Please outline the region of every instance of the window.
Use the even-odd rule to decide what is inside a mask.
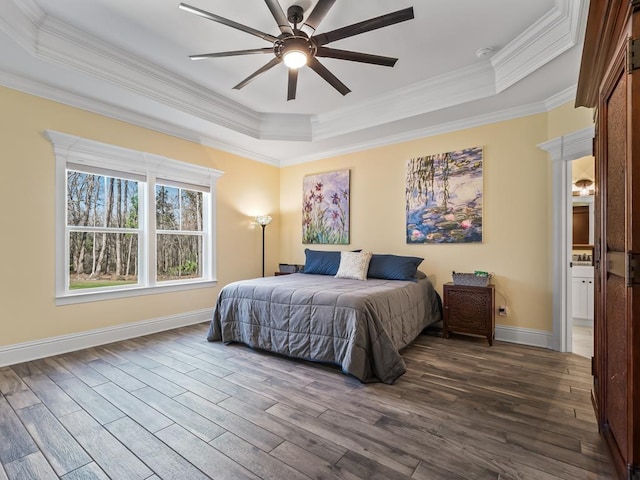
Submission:
[[[48,130],[56,157],[56,296],[58,305],[207,286],[214,282],[214,184],[222,172],[154,155],[116,147]]]
[[[66,201],[67,219],[66,224],[68,248],[68,285],[70,290],[91,289],[111,286],[138,285],[139,247],[139,202],[138,197],[139,181],[91,173],[84,171],[81,166],[66,169]]]
[[[185,278],[199,278],[202,274],[202,263],[204,238],[203,221],[202,217],[204,196],[203,192],[160,184],[156,184],[155,204],[156,220],[156,251],[157,265],[156,272],[158,281],[167,281]]]

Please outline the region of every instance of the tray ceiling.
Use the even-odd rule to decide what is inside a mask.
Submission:
[[[455,0],[393,0],[338,0],[318,28],[318,34],[413,5],[416,19],[331,43],[331,47],[400,58],[394,68],[330,59],[320,61],[353,91],[344,97],[307,67],[300,70],[296,101],[286,101],[287,67],[279,65],[238,91],[231,88],[270,59],[267,54],[191,61],[190,54],[265,47],[270,45],[261,39],[177,9],[177,0],[0,0],[0,84],[276,165],[287,165],[549,110],[574,98],[588,4],[587,0]],[[191,5],[277,36],[280,31],[263,0],[187,0]],[[280,0],[283,10],[295,3],[310,12],[316,0]],[[477,49],[492,48],[490,55],[476,57]]]

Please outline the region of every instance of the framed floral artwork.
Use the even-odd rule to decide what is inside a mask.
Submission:
[[[472,148],[415,158],[408,161],[405,190],[406,200],[406,241],[410,244],[457,243],[480,243],[483,238],[483,147]]]
[[[304,244],[350,244],[349,236],[350,216],[349,212],[350,196],[350,170],[339,170],[330,172],[308,175],[303,178],[302,234],[302,240]]]

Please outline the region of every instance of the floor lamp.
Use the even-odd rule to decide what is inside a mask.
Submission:
[[[255,216],[256,222],[261,226],[262,230],[262,277],[266,276],[265,275],[265,229],[268,224],[272,222],[272,217],[268,215]]]

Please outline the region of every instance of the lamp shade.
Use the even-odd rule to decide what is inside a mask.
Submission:
[[[256,222],[261,226],[265,226],[271,223],[272,221],[272,217],[268,215],[260,215],[255,217]]]

